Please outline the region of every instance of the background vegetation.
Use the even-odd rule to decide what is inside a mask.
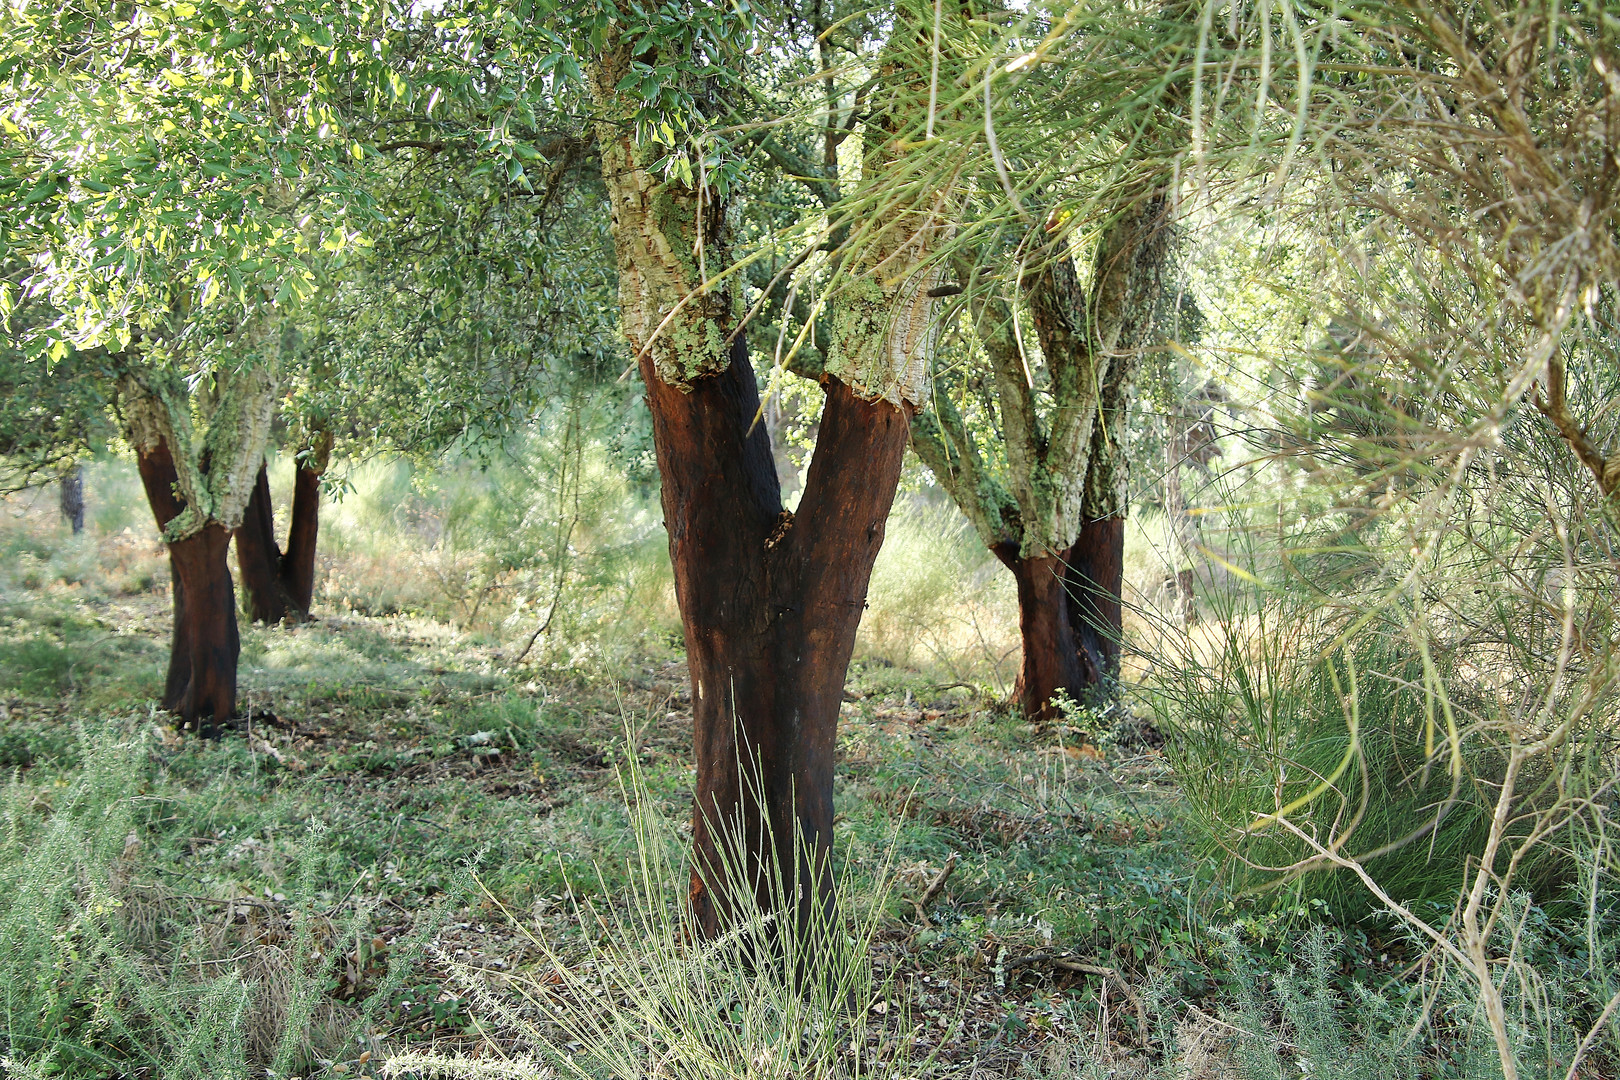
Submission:
[[[954,224],[932,235],[937,377],[993,487],[1015,472],[1002,388],[1015,351],[1034,415],[1050,425],[1057,396],[1026,271],[1045,260],[1093,282],[1113,227],[1147,200],[1170,208],[1152,294],[1100,431],[1129,460],[1120,677],[1036,724],[1017,707],[1021,615],[1014,583],[936,475],[907,460],[839,709],[835,861],[842,902],[805,951],[756,903],[718,940],[696,943],[686,922],[694,712],[647,408],[613,332],[615,265],[586,73],[608,43],[608,10],[591,5],[311,11],[237,41],[213,5],[142,6],[140,33],[105,11],[6,9],[0,284],[9,332],[0,359],[0,762],[0,1069],[8,1076],[1170,1077],[1606,1077],[1620,1069],[1620,916],[1615,879],[1617,374],[1615,355],[1619,20],[1604,8],[1431,3],[1035,6],[945,19],[943,6],[624,9],[641,31],[616,97],[647,176],[722,200],[736,291],[787,508],[796,508],[821,421],[816,384],[855,262],[883,249],[881,222],[948,202]],[[172,568],[127,450],[131,342],[172,379],[174,415],[229,419],[225,387],[281,365],[259,437],[281,530],[297,470],[327,446],[313,620],[243,628],[236,716],[220,739],[181,737],[161,708]],[[55,499],[64,470],[81,469],[86,526],[73,532]],[[1008,314],[996,372],[973,310],[992,301]],[[928,111],[896,120],[869,99],[897,85]],[[192,131],[192,104],[227,118]]]

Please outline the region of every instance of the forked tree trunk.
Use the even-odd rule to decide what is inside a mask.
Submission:
[[[207,736],[217,735],[235,711],[236,672],[240,648],[236,620],[234,590],[226,558],[230,534],[223,526],[212,522],[194,534],[168,544],[172,576],[174,627],[162,706],[177,716],[182,728]],[[178,476],[168,447],[161,443],[136,453],[138,468],[151,508],[161,530],[185,508],[176,494]]]
[[[287,619],[297,622],[308,620],[314,585],[314,567],[318,535],[320,472],[301,463],[296,472],[287,550],[283,553],[276,541],[273,510],[266,466],[261,465],[242,523],[236,533],[237,556],[251,620],[273,626]]]
[[[1087,703],[1117,682],[1122,631],[1122,608],[1124,517],[1116,516],[1086,522],[1074,546],[1061,557],[1020,558],[1015,544],[1004,542],[991,550],[1013,574],[1017,585],[1022,659],[1014,695],[1025,717],[1033,723],[1049,723],[1063,718],[1055,699],[1060,691],[1075,703]]]
[[[695,381],[686,393],[660,379],[650,359],[641,360],[663,484],[662,499],[692,678],[697,772],[691,905],[700,932],[711,937],[733,922],[738,872],[744,872],[761,910],[795,909],[799,935],[832,910],[833,882],[830,861],[836,728],[846,674],[873,566],[895,492],[908,435],[908,412],[882,401],[866,402],[830,376],[820,433],[797,516],[784,512],[768,434],[753,421],[759,408],[758,388],[742,336],[737,337],[726,371]],[[778,850],[777,843],[796,834],[802,850]]]

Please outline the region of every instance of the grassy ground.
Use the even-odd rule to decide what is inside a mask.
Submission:
[[[316,914],[315,948],[334,960],[325,976],[326,1043],[316,1023],[303,1069],[364,1070],[346,1026],[365,1010],[374,1050],[421,1042],[493,1051],[500,1034],[481,1028],[445,965],[457,960],[499,976],[536,962],[513,913],[549,942],[580,934],[566,897],[613,896],[632,848],[618,766],[636,754],[649,796],[678,830],[689,811],[691,714],[684,668],[664,634],[619,664],[505,666],[500,641],[424,617],[324,613],[310,625],[243,629],[240,727],[216,743],[180,740],[155,708],[170,621],[166,566],[157,546],[130,526],[70,539],[45,510],[15,505],[0,539],[0,761],[16,771],[9,804],[23,819],[48,820],[98,754],[133,772],[137,809],[116,861],[125,914],[147,928],[149,962],[171,972],[191,962],[263,973],[297,964],[289,953]],[[1150,967],[1183,971],[1196,984],[1200,946],[1184,917],[1202,886],[1185,859],[1165,770],[1151,734],[1127,719],[1112,733],[1023,727],[978,685],[943,686],[930,674],[874,657],[852,671],[840,733],[837,836],[857,893],[890,874],[896,886],[874,950],[874,966],[940,1045],[941,1065],[966,1062],[1003,1074],[1083,1037],[1125,1051],[1143,1041],[1128,990]],[[109,1045],[95,1015],[105,1002],[59,1021],[52,1037],[85,1046],[85,1063]],[[256,999],[248,1042],[261,1059],[281,1036],[288,1004]],[[141,1049],[130,1039],[100,1067],[116,1072],[139,1062]],[[954,855],[955,867],[924,914],[914,904]],[[1074,965],[1117,968],[1122,978],[1102,978]]]
[[[596,577],[578,604],[596,613],[516,663],[522,605],[464,620],[467,579],[437,608],[452,557],[397,524],[411,489],[332,513],[317,620],[297,627],[243,627],[239,725],[218,742],[180,739],[156,707],[170,627],[167,564],[126,476],[114,468],[100,477],[101,506],[85,536],[69,537],[46,500],[11,501],[0,519],[0,766],[11,772],[0,835],[0,943],[12,971],[2,994],[8,1076],[367,1076],[403,1052],[457,1053],[499,1076],[500,1064],[533,1048],[534,995],[576,990],[558,971],[601,967],[610,924],[627,910],[640,848],[633,805],[649,806],[671,851],[689,837],[691,711],[667,587],[637,554]],[[1377,920],[1321,934],[1322,911],[1275,896],[1230,896],[1139,703],[1037,731],[1002,706],[1004,650],[984,629],[1001,601],[961,537],[923,508],[893,528],[901,561],[878,574],[873,617],[847,685],[839,742],[837,842],[848,912],[871,914],[869,1024],[844,1033],[904,1076],[1321,1076],[1312,1061],[1341,1061],[1345,1077],[1495,1076],[1467,1003],[1424,974],[1409,938]],[[1573,972],[1575,991],[1543,991],[1533,1017],[1590,1020],[1602,1003],[1581,985],[1582,950],[1550,929],[1546,954]],[[1416,1000],[1433,1040],[1405,1039]]]

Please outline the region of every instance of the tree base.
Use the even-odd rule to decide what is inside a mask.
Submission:
[[[209,738],[221,734],[235,713],[237,670],[240,648],[233,586],[226,557],[231,534],[213,522],[198,533],[170,544],[171,565],[174,571],[174,605],[175,627],[163,707],[176,715],[178,727]]]

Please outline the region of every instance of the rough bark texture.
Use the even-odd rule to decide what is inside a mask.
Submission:
[[[226,557],[230,532],[216,522],[168,544],[172,578],[174,625],[162,707],[176,715],[182,727],[206,736],[216,735],[234,713],[237,663],[240,647],[236,621],[234,591]],[[166,443],[136,449],[138,468],[148,500],[161,529],[184,513],[185,505],[177,494],[178,474]]]
[[[858,398],[840,382],[829,379],[820,435],[797,516],[783,511],[770,445],[762,427],[751,423],[759,407],[758,388],[740,336],[726,372],[693,382],[686,393],[660,379],[647,357],[642,360],[663,483],[662,498],[692,680],[697,771],[691,908],[701,932],[713,936],[731,922],[735,900],[724,887],[743,868],[763,910],[795,906],[801,934],[819,906],[825,915],[834,896],[830,864],[834,751],[843,684],[870,577],[899,478],[908,429],[907,410]],[[796,833],[802,850],[787,850]]]
[[[74,464],[62,476],[59,483],[59,505],[63,518],[69,524],[73,534],[77,535],[83,532],[85,506],[84,502],[83,469],[81,465]]]

